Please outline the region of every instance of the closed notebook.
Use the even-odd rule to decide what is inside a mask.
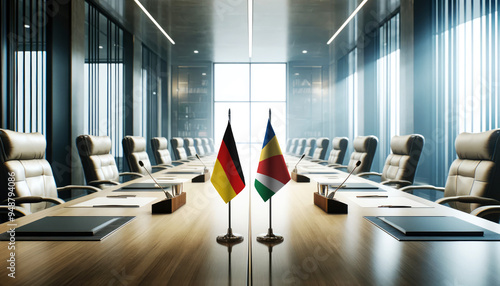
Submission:
[[[48,216],[15,229],[16,236],[93,236],[100,230],[101,230],[115,221],[119,219],[119,217],[107,216]]]
[[[448,216],[385,216],[378,218],[407,236],[484,236],[483,228],[454,217]]]

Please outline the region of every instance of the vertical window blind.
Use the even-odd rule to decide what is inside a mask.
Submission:
[[[7,11],[9,18],[7,22],[8,42],[8,108],[7,124],[9,129],[21,132],[40,132],[45,134],[46,128],[46,26],[47,22],[46,7],[46,1],[20,0],[7,2]]]
[[[85,103],[84,110],[85,134],[101,136],[104,135],[109,136],[112,142],[112,147],[111,152],[117,161],[120,170],[122,166],[121,160],[123,153],[121,146],[121,142],[124,135],[124,93],[123,30],[99,11],[92,5],[86,2],[85,5],[85,62],[84,85]]]
[[[462,132],[480,132],[500,127],[498,112],[500,108],[499,89],[499,37],[498,0],[461,0],[439,1],[435,0],[434,5],[434,19],[435,91],[436,103],[439,111],[436,129],[442,136],[444,143],[439,151],[445,155],[445,159],[438,168],[444,171],[439,175],[443,184],[446,177],[449,165],[456,157],[454,142],[458,134]]]
[[[391,153],[390,144],[392,136],[399,135],[400,129],[400,25],[399,12],[379,27],[378,36],[377,84],[377,95],[379,106],[379,142],[380,146],[379,159],[380,164],[384,163],[386,157]]]

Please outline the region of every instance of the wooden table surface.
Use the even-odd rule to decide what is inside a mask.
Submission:
[[[113,189],[90,195],[16,220],[17,227],[49,215],[83,216],[88,215],[133,215],[135,219],[102,241],[16,241],[16,279],[8,278],[7,261],[9,257],[8,242],[0,242],[0,256],[2,260],[0,285],[246,285],[249,281],[254,285],[500,285],[500,242],[459,241],[398,241],[362,217],[374,215],[446,215],[455,216],[493,231],[500,233],[500,225],[388,188],[387,195],[406,196],[427,204],[431,208],[392,209],[362,208],[351,202],[345,193],[338,192],[336,198],[349,204],[349,215],[328,215],[313,204],[313,194],[316,190],[316,183],[298,183],[291,181],[272,198],[272,226],[275,233],[284,236],[284,242],[271,248],[256,241],[257,236],[267,232],[269,225],[269,204],[263,202],[253,187],[253,180],[232,202],[232,230],[244,236],[244,241],[229,248],[216,242],[216,236],[227,232],[227,207],[210,183],[184,183],[188,203],[172,214],[151,215],[151,203],[141,208],[68,208],[67,206],[95,197],[108,195]],[[162,192],[139,192],[138,196],[164,197]],[[1,224],[0,233],[10,229],[7,224]]]

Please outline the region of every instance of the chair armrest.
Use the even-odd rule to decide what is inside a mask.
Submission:
[[[60,191],[76,189],[84,190],[88,190],[90,194],[91,193],[98,192],[102,190],[96,187],[90,186],[71,185],[70,185],[66,186],[57,188],[58,193]]]
[[[118,176],[123,176],[127,175],[139,177],[144,177],[144,175],[136,172],[123,172],[118,174],[120,175]]]
[[[436,203],[442,204],[452,202],[472,203],[476,203],[486,205],[500,205],[500,201],[498,201],[494,199],[482,197],[474,196],[452,196],[450,197],[446,197],[436,200]]]
[[[14,213],[14,217],[20,217],[28,215],[30,212],[24,208],[19,206],[12,207],[5,205],[0,205],[0,213],[5,214],[9,214],[7,213],[12,212]],[[11,217],[12,216],[9,216],[9,220]],[[14,219],[13,217],[12,219]]]
[[[346,168],[349,166],[345,165],[334,165],[332,166],[328,165],[328,166],[336,169],[341,168]]]
[[[164,170],[169,168],[168,166],[162,165],[156,165],[151,167],[154,169],[159,169]]]
[[[483,218],[489,215],[494,214],[500,214],[500,206],[498,205],[492,205],[488,206],[485,206],[479,207],[473,210],[471,213],[473,215]]]
[[[408,186],[412,185],[412,182],[405,180],[388,180],[380,183],[383,185],[398,185],[401,187]]]
[[[411,186],[407,186],[399,189],[400,191],[407,192],[411,193],[413,190],[420,189],[429,189],[437,191],[441,191],[444,192],[444,187],[438,187],[430,185],[422,185],[418,186],[412,185]]]
[[[28,203],[29,203],[50,202],[56,204],[60,204],[65,203],[65,201],[59,198],[46,197],[36,196],[22,196],[24,197],[19,197],[9,198],[3,201],[2,204],[6,204],[11,201],[12,203],[13,199],[16,205]]]
[[[100,188],[101,185],[107,185],[105,184],[112,185],[119,185],[120,183],[110,180],[97,180],[89,182],[88,181],[88,185],[95,186]]]
[[[358,177],[362,177],[374,175],[372,176],[382,176],[382,174],[377,172],[365,172],[357,174]]]

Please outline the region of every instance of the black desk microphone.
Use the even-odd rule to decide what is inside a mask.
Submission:
[[[334,196],[336,192],[339,188],[343,187],[344,184],[351,175],[356,169],[358,167],[361,165],[361,161],[358,160],[355,166],[352,171],[351,171],[343,182],[331,193],[328,196],[329,199],[333,199]]]
[[[144,168],[149,175],[153,180],[165,194],[166,198],[168,199],[172,198],[172,195],[163,189],[163,187],[158,183],[147,169],[141,159],[139,162],[138,162],[140,166]]]
[[[305,156],[305,152],[304,155],[303,153],[299,160],[296,164],[293,170],[293,172],[297,173],[297,166]]]
[[[207,167],[203,162],[198,154],[195,154],[196,158],[201,162],[204,167],[204,171],[207,170]]]

